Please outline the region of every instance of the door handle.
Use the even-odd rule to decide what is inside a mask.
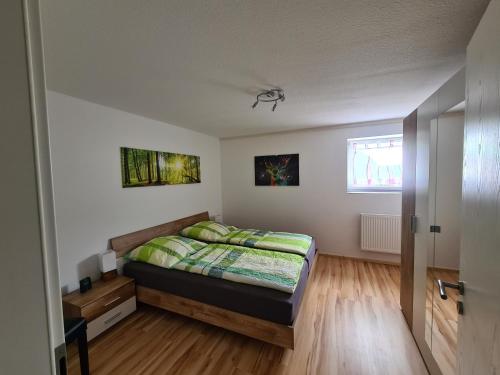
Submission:
[[[441,233],[441,226],[437,225],[431,225],[430,228],[430,232],[433,233]]]
[[[438,279],[437,282],[441,299],[445,300],[449,299],[446,292],[446,288],[452,288],[458,290],[460,295],[463,295],[465,290],[464,283],[460,280],[457,284],[444,281]]]
[[[416,234],[417,228],[417,217],[414,215],[413,214],[410,218],[410,231],[412,234]]]

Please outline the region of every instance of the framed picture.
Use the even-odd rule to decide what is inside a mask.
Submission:
[[[284,155],[278,155],[256,156],[255,159],[255,186],[299,186],[299,154],[286,154]]]
[[[200,157],[191,155],[131,148],[120,147],[122,178],[122,187],[136,187],[162,185],[201,183],[200,170]]]

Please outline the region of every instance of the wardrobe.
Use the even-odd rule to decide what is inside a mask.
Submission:
[[[403,129],[403,165],[401,303],[402,310],[431,374],[453,375],[457,370],[457,323],[461,303],[459,274],[460,254],[463,146],[464,124],[465,69],[461,69],[404,120]]]

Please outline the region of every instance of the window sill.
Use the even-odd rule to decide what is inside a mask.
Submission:
[[[395,191],[397,190],[391,191],[379,191],[362,190],[358,191],[346,191],[346,193],[351,194],[401,194],[402,192],[402,190]]]

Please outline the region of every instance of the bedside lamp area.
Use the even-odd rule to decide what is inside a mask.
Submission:
[[[110,280],[116,277],[118,273],[117,272],[117,265],[116,254],[113,250],[109,250],[104,253],[99,254],[99,267],[101,274],[101,280],[106,281]]]

